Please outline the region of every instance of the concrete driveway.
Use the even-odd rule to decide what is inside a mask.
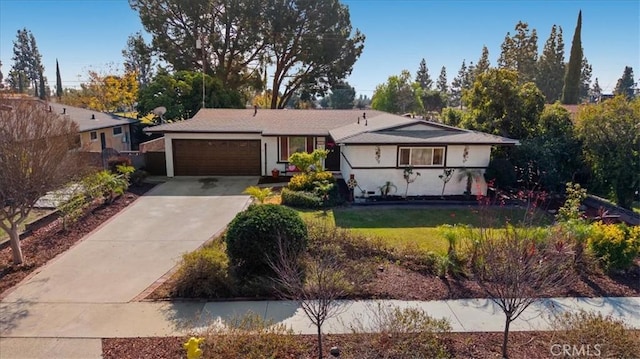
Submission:
[[[188,178],[172,179],[158,186],[90,234],[81,242],[43,268],[4,299],[3,303],[120,303],[130,301],[174,267],[184,253],[194,250],[225,227],[231,219],[249,203],[250,197],[240,194],[245,188],[257,184],[257,177],[216,177],[212,178]]]

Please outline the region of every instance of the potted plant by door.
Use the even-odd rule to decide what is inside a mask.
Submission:
[[[272,171],[272,177],[274,178],[278,178],[279,176],[280,171],[276,168],[273,168]]]

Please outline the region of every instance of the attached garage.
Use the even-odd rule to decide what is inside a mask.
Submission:
[[[174,174],[178,176],[245,175],[261,175],[261,140],[235,140],[203,139],[172,139]]]

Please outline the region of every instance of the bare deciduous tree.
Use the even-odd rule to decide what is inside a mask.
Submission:
[[[338,300],[347,293],[349,285],[340,264],[340,249],[332,245],[324,245],[312,256],[308,255],[300,260],[290,255],[288,250],[282,245],[283,241],[279,241],[279,248],[278,257],[271,266],[276,274],[274,279],[278,293],[282,298],[298,302],[307,317],[317,327],[318,351],[318,358],[322,359],[323,355],[322,342],[322,326],[328,318],[338,315],[343,310],[343,304]]]
[[[510,324],[515,320],[533,303],[557,290],[567,286],[570,280],[572,257],[568,243],[552,237],[541,240],[537,240],[534,236],[531,229],[508,227],[502,236],[495,231],[487,232],[475,245],[477,259],[472,268],[473,273],[480,286],[488,296],[505,314],[505,324],[502,351],[503,358],[508,358],[507,344]]]
[[[30,100],[13,100],[0,97],[0,227],[9,234],[14,264],[19,265],[24,262],[19,239],[19,227],[25,220],[38,199],[49,191],[58,188],[69,181],[81,168],[71,150],[75,146],[78,129],[77,125],[70,120],[62,118],[46,109],[43,103]]]

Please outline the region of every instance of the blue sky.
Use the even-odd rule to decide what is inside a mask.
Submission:
[[[593,67],[593,81],[597,77],[605,93],[612,91],[625,66],[633,66],[636,79],[640,77],[640,0],[516,1],[454,0],[450,1],[342,0],[349,6],[353,27],[361,30],[366,36],[365,49],[348,80],[358,93],[371,96],[377,85],[406,68],[414,75],[421,59],[425,58],[432,78],[437,78],[442,66],[446,66],[449,82],[454,78],[463,60],[477,62],[484,44],[489,48],[491,63],[495,66],[505,34],[513,29],[520,19],[538,31],[540,53],[553,23],[563,27],[567,62],[578,11],[583,10],[582,43],[586,57]],[[129,35],[143,29],[137,14],[129,6],[127,0],[0,0],[0,59],[5,77],[11,66],[12,48],[17,30],[25,27],[32,31],[36,39],[50,84],[55,84],[55,60],[59,60],[64,87],[73,87],[86,80],[88,69],[106,71],[110,65],[122,68],[121,52]]]

